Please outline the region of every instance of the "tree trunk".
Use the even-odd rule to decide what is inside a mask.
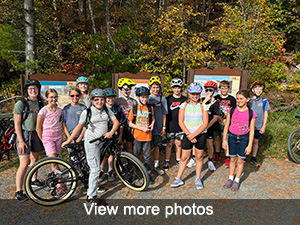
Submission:
[[[93,10],[91,0],[87,0],[88,2],[89,11],[92,25],[92,30],[95,35],[96,33],[96,27],[93,14]]]
[[[80,17],[82,17],[86,18],[87,14],[86,16],[86,0],[78,0],[78,3],[79,13],[78,13]]]
[[[57,60],[60,61],[62,60],[62,43],[63,41],[61,35],[60,23],[59,18],[55,17],[53,22],[56,35],[57,41],[53,41],[55,42],[56,54],[55,52]],[[55,12],[57,12],[56,0],[53,0],[53,7]]]
[[[27,66],[28,62],[32,62],[36,59],[35,46],[35,24],[34,17],[33,0],[24,0],[25,20],[25,53],[26,71],[26,75],[31,74],[33,71]]]

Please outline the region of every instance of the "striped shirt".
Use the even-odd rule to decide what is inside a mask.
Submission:
[[[194,106],[190,104],[187,105],[185,109],[184,115],[184,123],[186,127],[190,133],[194,133],[203,123],[203,116],[202,109],[200,103],[199,103]],[[203,111],[208,111],[209,110],[207,106],[204,103],[203,107]],[[180,106],[181,109],[184,109],[184,108],[187,103],[183,102]],[[207,132],[206,128],[202,133],[206,133]]]

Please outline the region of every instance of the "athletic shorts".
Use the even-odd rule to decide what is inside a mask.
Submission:
[[[207,128],[207,132],[206,139],[213,139],[214,136],[221,136],[221,132],[220,129],[218,129],[216,130],[213,125],[212,128],[211,126],[208,130]]]
[[[25,142],[28,147],[29,148],[24,148],[24,153],[19,153],[19,151],[17,151],[18,153],[18,155],[29,155],[31,151],[32,152],[42,152],[44,149],[43,145],[36,132],[37,131],[26,131],[22,130],[22,134],[24,142]],[[18,140],[17,139],[17,148],[19,144]]]
[[[162,136],[158,135],[152,135],[152,145],[155,147],[162,147]]]
[[[131,132],[131,128],[128,126],[124,126],[123,129],[123,135],[122,139],[127,141],[129,142],[133,142],[134,138],[132,133]]]
[[[191,150],[193,147],[194,145],[197,149],[202,150],[204,150],[206,141],[206,133],[202,133],[204,134],[200,134],[197,136],[196,137],[197,142],[195,143],[190,142],[190,140],[186,137],[188,136],[184,135],[182,143],[182,150]]]
[[[258,139],[258,140],[263,138],[263,134],[259,133],[259,130],[255,130],[254,137],[254,139]]]
[[[177,133],[167,133],[166,138],[167,138],[167,142],[169,143],[175,141],[175,140],[182,141],[184,136],[184,132],[179,132]]]

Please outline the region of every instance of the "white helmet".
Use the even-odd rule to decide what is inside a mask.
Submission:
[[[178,87],[182,87],[183,85],[183,81],[179,78],[174,78],[171,82],[171,88],[178,86]]]

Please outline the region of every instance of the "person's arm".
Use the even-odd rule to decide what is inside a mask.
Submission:
[[[223,131],[223,140],[222,145],[223,149],[227,149],[228,146],[227,137],[228,132],[230,123],[230,114],[228,113],[226,114],[225,125]]]
[[[82,124],[78,123],[76,127],[74,129],[72,133],[65,142],[62,143],[61,147],[63,147],[71,142],[83,128],[84,126],[84,124]]]
[[[41,141],[42,141],[42,128],[44,120],[43,116],[39,115],[37,117],[36,130],[37,134]]]
[[[137,125],[131,122],[133,121],[129,120],[128,121],[129,127],[131,127],[131,128],[140,130],[146,133],[146,132],[150,131],[149,127],[140,125]]]
[[[218,122],[218,118],[219,116],[218,115],[214,115],[213,118],[208,124],[206,129],[210,128],[217,120]]]
[[[181,107],[179,110],[178,119],[178,123],[181,129],[186,135],[186,136],[190,135],[190,133],[185,124],[184,123],[184,111]]]
[[[160,133],[160,136],[164,136],[166,133],[166,114],[163,114],[163,127]]]
[[[264,134],[265,132],[267,122],[268,116],[268,111],[264,111],[264,116],[263,125],[259,132],[259,133]]]
[[[245,150],[245,154],[248,155],[251,153],[253,141],[254,139],[255,126],[256,118],[252,118],[251,120],[250,127],[249,137],[249,141],[248,145]]]
[[[76,140],[76,142],[78,142],[82,141],[86,128],[84,126],[79,136]]]
[[[108,139],[112,138],[113,134],[115,133],[118,128],[120,124],[118,120],[116,119],[115,119],[111,122],[113,122],[113,126],[111,130],[111,131],[108,132],[103,135],[104,137]]]
[[[70,134],[68,130],[65,122],[62,122],[62,126],[65,134],[66,134],[67,138],[71,135]]]
[[[15,114],[15,112],[13,116],[14,118],[14,124],[15,130],[17,137],[19,145],[18,143],[18,149],[17,149],[19,153],[24,153],[24,148],[28,148],[28,147],[24,141],[22,134],[22,130],[21,117],[23,117],[19,114]]]

